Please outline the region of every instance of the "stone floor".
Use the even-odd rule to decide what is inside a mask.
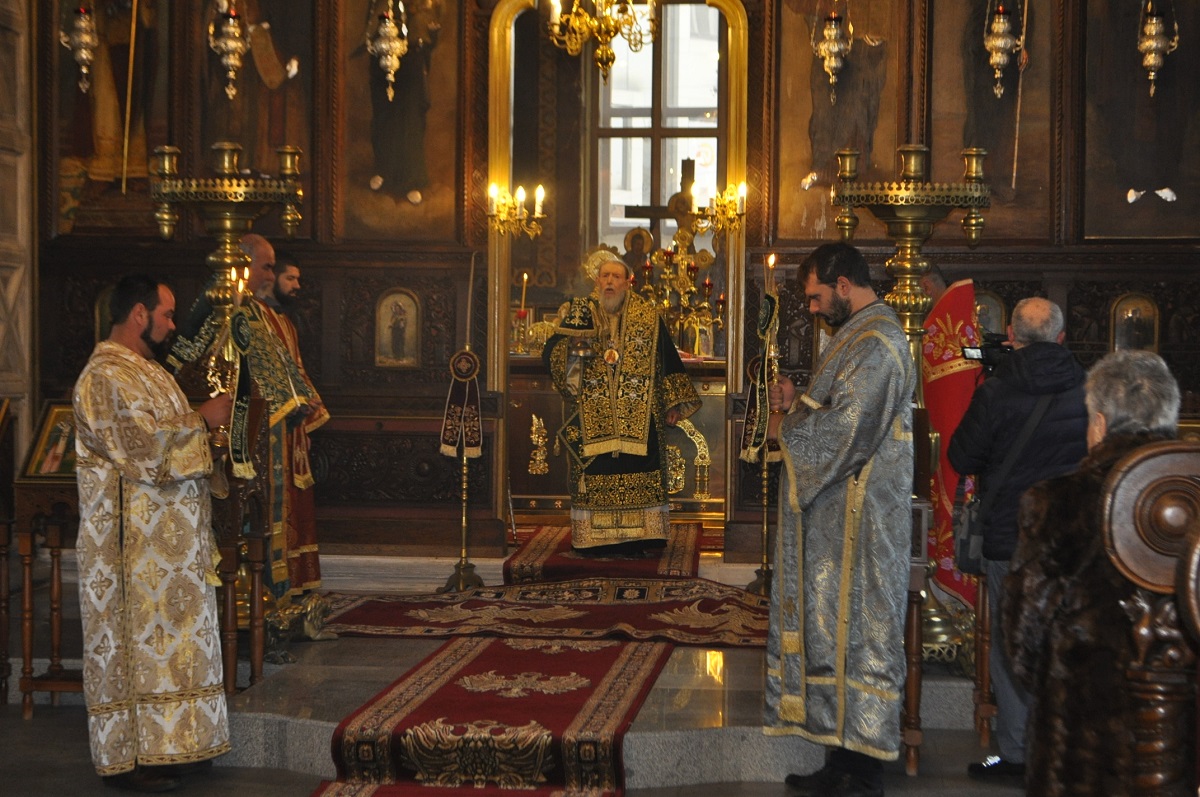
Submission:
[[[710,651],[678,647],[626,737],[624,748],[629,797],[677,797],[718,793],[726,797],[787,797],[789,790],[780,782],[785,773],[818,767],[821,751],[793,737],[766,737],[759,730],[762,702],[762,652],[755,650]],[[240,692],[231,704],[231,727],[235,748],[211,770],[190,776],[184,787],[190,795],[246,794],[267,797],[308,794],[334,770],[329,755],[329,740],[336,722],[441,644],[433,640],[344,639],[294,644],[295,664],[269,668],[264,682]],[[8,704],[0,706],[0,793],[24,796],[109,794],[91,768],[86,731],[86,714],[78,695],[65,695],[56,707],[39,693],[32,720],[22,720],[16,681],[20,667],[19,633],[13,636],[13,670]],[[898,761],[886,767],[887,794],[966,797],[1019,793],[1019,789],[973,783],[965,775],[966,764],[984,755],[970,726],[970,684],[958,676],[930,675],[926,678],[922,714],[926,730],[919,776],[907,777]],[[64,651],[70,660],[78,657],[78,611],[72,586],[65,588]],[[40,609],[46,599],[44,586],[39,588],[38,644],[35,653],[44,668],[46,625]],[[18,629],[20,596],[15,595],[13,629]],[[485,578],[491,577],[488,565],[479,567]],[[238,683],[247,683],[244,666]]]

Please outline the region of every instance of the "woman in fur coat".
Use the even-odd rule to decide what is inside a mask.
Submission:
[[[1115,568],[1105,551],[1101,529],[1103,482],[1121,456],[1143,445],[1175,436],[1180,399],[1177,383],[1161,358],[1147,351],[1118,351],[1103,358],[1090,370],[1085,387],[1088,413],[1088,452],[1076,473],[1038,483],[1022,497],[1019,514],[1019,539],[1006,584],[1005,635],[1015,674],[1033,694],[1027,737],[1027,795],[1100,795],[1118,797],[1131,792],[1135,744],[1132,700],[1125,685],[1124,669],[1134,656],[1130,622],[1121,605],[1137,588]]]

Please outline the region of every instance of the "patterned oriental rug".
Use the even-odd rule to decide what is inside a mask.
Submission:
[[[572,551],[570,526],[541,526],[503,563],[503,576],[506,585],[615,575],[648,578],[696,577],[699,566],[701,526],[698,522],[671,524],[667,546],[654,556],[590,556]]]
[[[462,592],[433,595],[366,595],[328,594],[331,609],[326,628],[340,635],[399,637],[454,637],[468,635],[507,636],[563,640],[594,639],[617,637],[637,641],[657,640],[697,646],[755,647],[765,645],[768,623],[768,598],[704,579],[591,578],[551,583],[477,588]]]
[[[614,640],[547,640],[473,637],[452,640],[341,723],[332,741],[339,782],[322,784],[314,795],[377,795],[391,797],[470,794],[476,797],[519,794],[606,797],[623,793],[620,753],[622,736],[669,657],[672,645],[660,642],[625,642]]]

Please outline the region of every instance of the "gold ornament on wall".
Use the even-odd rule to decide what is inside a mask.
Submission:
[[[532,414],[530,438],[533,446],[528,467],[528,473],[532,475],[546,475],[549,471],[546,445],[548,437],[543,420],[535,413]]]

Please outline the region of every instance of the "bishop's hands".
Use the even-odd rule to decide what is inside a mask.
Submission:
[[[794,402],[796,394],[795,385],[786,377],[780,376],[774,383],[769,386],[767,391],[770,414],[767,430],[767,439],[777,441],[782,420]]]
[[[665,423],[670,426],[675,426],[681,418],[681,414],[678,409],[674,408],[666,410],[665,417]]]

